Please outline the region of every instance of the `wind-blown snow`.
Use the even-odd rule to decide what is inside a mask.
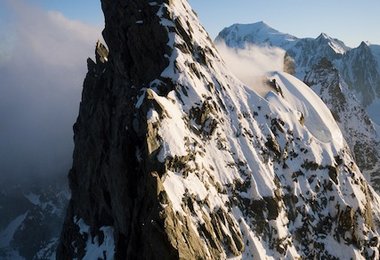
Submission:
[[[244,49],[236,48],[230,48],[223,42],[217,42],[216,45],[218,51],[222,57],[228,68],[235,76],[245,84],[253,88],[259,94],[263,97],[271,90],[268,86],[266,89],[263,83],[264,76],[267,72],[274,71],[284,71],[284,61],[285,51],[281,48],[270,46],[260,46],[245,44]]]

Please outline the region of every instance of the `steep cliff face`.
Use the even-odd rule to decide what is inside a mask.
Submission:
[[[379,68],[378,61],[375,56],[371,49],[366,43],[362,42],[358,48],[353,49],[345,54],[340,65],[342,73],[342,75],[345,80],[352,88],[364,106],[368,106],[376,99],[380,97],[380,72]]]
[[[380,155],[379,138],[376,131],[374,123],[370,119],[365,110],[360,103],[347,88],[347,84],[342,79],[339,72],[327,58],[324,58],[306,75],[304,80],[321,98],[328,106],[341,129],[354,156],[356,162],[366,177],[372,184],[376,190],[380,190],[378,175],[380,177]]]
[[[98,43],[96,63],[88,59],[89,72],[86,77],[78,119],[74,127],[75,137],[74,163],[69,175],[72,197],[66,218],[57,255],[58,259],[76,258],[95,259],[180,259],[275,258],[376,258],[380,256],[378,238],[380,213],[379,198],[368,185],[356,165],[328,108],[305,84],[285,73],[273,73],[269,80],[275,79],[281,92],[271,91],[263,98],[234,78],[225,67],[207,34],[185,0],[165,1],[134,0],[120,1],[103,0],[102,5],[106,20],[104,36],[110,51]]]

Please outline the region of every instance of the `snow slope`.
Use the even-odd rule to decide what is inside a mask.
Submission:
[[[275,80],[282,90],[282,91],[287,107],[299,112],[304,116],[304,124],[313,136],[322,142],[327,143],[333,142],[337,147],[343,148],[343,136],[330,111],[325,104],[308,86],[298,79],[291,75],[281,72],[275,72],[270,78]]]
[[[64,214],[69,197],[67,189],[61,178],[53,177],[49,181],[45,179],[43,183],[33,184],[21,182],[16,183],[8,182],[0,183],[0,220],[2,226],[0,228],[0,259],[55,259],[55,252],[64,218]]]
[[[226,237],[242,236],[243,244],[250,244],[239,253],[239,242],[226,243],[228,250],[220,252],[219,258],[227,258],[235,255],[241,258],[248,258],[252,255],[279,258],[306,256],[315,242],[327,245],[335,241],[336,247],[344,250],[346,255],[358,257],[361,253],[353,249],[346,252],[347,247],[339,243],[331,232],[323,235],[314,230],[300,241],[289,235],[299,232],[299,228],[308,224],[299,217],[303,214],[318,216],[308,230],[327,217],[340,215],[338,208],[349,205],[359,212],[365,208],[366,192],[353,184],[345,167],[339,166],[338,157],[349,163],[353,163],[339,129],[329,110],[316,94],[304,84],[291,75],[283,73],[274,73],[271,77],[276,79],[283,90],[283,96],[272,92],[264,99],[250,88],[243,85],[220,63],[217,54],[207,54],[207,64],[197,63],[191,53],[185,53],[174,49],[168,69],[162,73],[164,78],[168,76],[180,86],[184,86],[187,91],[173,90],[165,97],[160,96],[158,89],[152,88],[144,91],[145,98],[153,99],[159,104],[163,112],[154,109],[148,113],[149,124],[159,125],[158,135],[162,143],[159,154],[159,160],[167,165],[172,165],[173,161],[182,162],[183,168],[178,166],[168,167],[162,183],[170,201],[168,207],[172,205],[177,214],[189,217],[195,228],[213,217],[213,212],[221,211],[228,216],[232,210],[231,223],[224,228]],[[184,25],[184,30],[196,32],[191,37],[196,45],[205,48],[209,45],[205,33],[197,23],[196,18],[189,12],[190,8],[183,0],[169,7],[176,17],[190,21],[192,30]],[[268,205],[264,209],[266,232],[259,234],[257,222],[261,213],[250,213],[244,205],[256,202],[272,201],[277,209],[275,214]],[[299,197],[295,205],[298,212],[294,220],[289,214],[289,206],[282,198],[293,195]],[[335,186],[331,191],[325,190],[321,192],[319,187],[329,181]],[[183,43],[183,39],[172,33],[174,47]],[[352,168],[360,182],[366,182],[357,168]],[[320,210],[314,209],[309,203],[310,199],[318,201]],[[315,255],[337,255],[334,250],[328,252],[323,250]],[[290,176],[301,169],[300,178],[295,182]],[[284,251],[271,249],[275,240]],[[196,75],[185,64],[195,64]],[[335,184],[331,181],[333,171],[338,175]],[[192,209],[185,203],[189,198],[192,202]],[[330,202],[323,204],[324,198],[330,198]],[[197,110],[201,115],[194,115]],[[360,226],[366,231],[368,227]],[[230,200],[235,197],[236,203]],[[178,70],[174,69],[174,61]],[[246,184],[245,188],[237,188]],[[307,209],[303,208],[306,202]],[[310,151],[305,154],[303,150]]]
[[[271,91],[263,98],[251,87],[245,85],[229,71],[186,0],[160,2],[140,1],[146,9],[134,11],[140,16],[137,22],[106,30],[107,34],[123,35],[126,31],[130,40],[146,26],[153,28],[151,16],[143,16],[157,9],[160,36],[166,32],[168,52],[161,58],[168,64],[152,81],[145,83],[146,77],[129,82],[131,71],[123,71],[121,66],[114,67],[122,49],[111,49],[109,62],[98,65],[105,67],[85,92],[85,99],[82,103],[77,129],[90,131],[76,136],[76,148],[87,145],[92,136],[91,125],[99,118],[113,127],[106,142],[93,138],[101,157],[82,158],[83,168],[75,168],[71,171],[72,187],[76,187],[71,203],[72,210],[68,216],[65,234],[70,237],[84,237],[85,255],[98,255],[98,248],[115,249],[115,255],[127,250],[117,240],[137,234],[136,244],[151,249],[160,241],[149,240],[158,233],[173,254],[173,259],[298,259],[348,259],[379,258],[380,198],[371,188],[356,165],[337,125],[325,104],[304,84],[289,74],[276,72],[269,77],[275,79],[281,91]],[[114,183],[116,176],[136,190],[119,209],[115,199],[127,189]],[[115,154],[126,159],[119,164],[134,165],[133,171],[117,171],[108,167]],[[100,99],[98,93],[91,95],[94,85],[100,90],[119,89],[119,93],[109,93]],[[119,130],[124,138],[143,137],[142,144],[135,142],[123,142],[116,138]],[[65,240],[66,250],[75,254],[81,246]],[[89,241],[99,241],[90,232],[108,237],[105,242],[97,246]],[[157,35],[139,45],[143,47],[162,39]],[[132,103],[128,111],[112,104]],[[137,255],[145,255],[139,248],[128,247],[128,253],[135,250]],[[120,37],[114,40],[123,42],[126,50],[131,43]],[[106,222],[97,218],[100,212],[108,217]],[[135,73],[136,64],[128,62],[129,69]],[[87,192],[88,187],[96,191],[100,186],[100,193]],[[132,210],[125,215],[119,214],[126,208]],[[122,153],[127,145],[132,154]],[[113,230],[114,241],[106,230]],[[120,227],[132,225],[132,231]],[[131,123],[123,124],[124,115]],[[93,172],[88,170],[90,165],[96,165]],[[128,95],[124,95],[126,89],[133,89]],[[110,72],[122,73],[120,78]],[[152,53],[142,51],[147,58]],[[129,224],[122,221],[131,218]],[[108,143],[116,144],[110,149]],[[140,175],[142,180],[134,182]]]

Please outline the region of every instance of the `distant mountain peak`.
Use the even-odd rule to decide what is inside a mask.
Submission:
[[[269,25],[264,21],[260,21],[255,23],[250,24],[246,24],[248,25],[260,27],[265,28],[269,28],[275,30],[274,28]]]
[[[360,49],[363,49],[364,48],[369,50],[370,43],[366,41],[362,41],[359,46]]]
[[[237,47],[242,48],[247,44],[257,44],[265,46],[276,46],[287,47],[294,44],[298,40],[295,36],[288,34],[283,33],[273,28],[263,21],[259,21],[259,22],[247,24],[241,24],[237,23],[223,29],[216,38],[214,42],[225,42],[229,46]]]
[[[338,54],[344,54],[347,50],[351,49],[345,45],[344,42],[341,41],[337,39],[331,37],[325,33],[321,33],[316,39],[316,42],[322,45],[324,45],[326,44],[331,47],[334,52]]]
[[[332,40],[332,38],[328,35],[325,33],[323,32],[315,39],[319,40],[323,40],[321,39],[326,40]]]
[[[257,24],[260,24],[268,26],[264,21],[261,21],[257,22]]]
[[[244,24],[240,23],[236,23],[229,27],[225,28],[226,29],[233,28],[234,30],[243,31],[248,34],[249,33],[253,33],[258,31],[263,30],[270,32],[280,33],[280,32],[273,28],[263,21],[259,21],[259,22]]]

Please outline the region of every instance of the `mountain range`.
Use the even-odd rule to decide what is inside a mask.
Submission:
[[[307,72],[324,57],[330,60],[340,73],[342,78],[347,84],[350,89],[354,91],[355,95],[360,101],[363,106],[367,107],[374,104],[376,100],[380,98],[380,46],[363,42],[356,48],[351,48],[347,46],[341,41],[322,33],[316,38],[298,38],[294,36],[280,32],[272,28],[264,22],[260,22],[252,24],[235,24],[222,30],[214,41],[218,42],[223,41],[230,47],[235,48],[243,48],[248,44],[279,47],[284,49],[295,64],[295,75],[299,78],[303,80]],[[380,116],[377,112],[376,115],[372,115],[373,120],[379,125]]]
[[[378,179],[380,175],[380,142],[377,121],[380,115],[377,109],[377,103],[380,99],[378,93],[380,89],[380,78],[378,46],[362,42],[358,48],[349,48],[341,41],[322,33],[316,38],[299,38],[277,31],[263,22],[251,24],[235,24],[222,30],[215,40],[216,44],[224,43],[231,49],[244,49],[250,45],[282,48],[286,53],[284,59],[284,70],[296,76],[307,84],[318,94],[331,110],[360,168],[367,178],[378,191],[379,188]]]

